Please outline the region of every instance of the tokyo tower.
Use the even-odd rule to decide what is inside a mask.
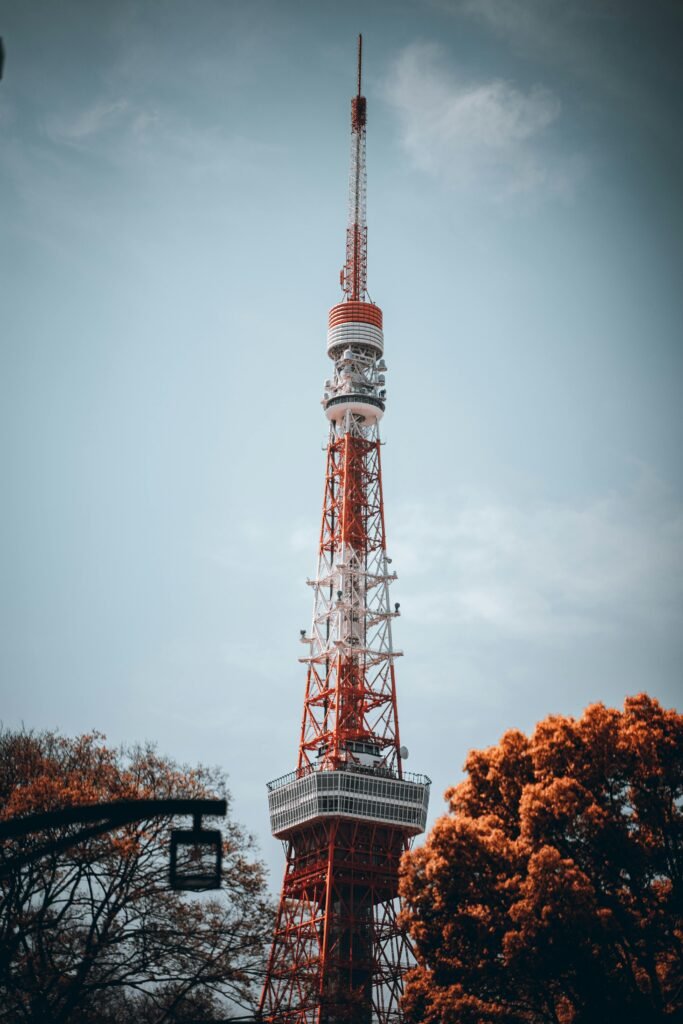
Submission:
[[[430,779],[405,772],[402,765],[409,752],[400,743],[394,663],[400,652],[393,649],[392,626],[400,605],[390,606],[389,587],[396,578],[386,551],[379,430],[386,403],[382,310],[367,297],[366,165],[366,99],[361,93],[362,40],[359,36],[357,93],[351,102],[351,171],[345,265],[339,275],[344,299],[330,310],[326,349],[334,368],[325,383],[322,404],[330,424],[317,571],[309,582],[315,598],[311,633],[302,632],[307,676],[296,770],[267,784],[272,833],[285,842],[286,866],[260,1010],[261,1019],[276,1024],[399,1024],[404,975],[410,964],[410,950],[397,922],[399,860],[413,838],[425,829]]]

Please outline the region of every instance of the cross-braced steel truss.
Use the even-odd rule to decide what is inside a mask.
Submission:
[[[307,663],[308,671],[300,745],[299,766],[337,767],[350,759],[349,741],[372,741],[381,752],[384,766],[392,771],[398,767],[399,736],[393,659],[400,654],[392,649],[391,621],[399,613],[389,607],[389,585],[397,576],[389,571],[386,547],[381,478],[380,440],[377,425],[365,428],[354,421],[330,428],[317,576],[310,583],[314,590],[314,612]]]
[[[321,823],[292,837],[287,844],[287,863],[262,1008],[265,1019],[282,1024],[397,1024],[401,1021],[400,999],[403,989],[403,977],[410,965],[410,950],[397,921],[398,863],[407,843],[397,830],[362,823],[334,821]]]

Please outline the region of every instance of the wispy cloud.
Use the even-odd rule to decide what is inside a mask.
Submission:
[[[283,148],[278,144],[242,135],[214,118],[194,119],[155,100],[114,95],[103,96],[89,104],[64,101],[60,109],[52,113],[42,125],[42,134],[57,152],[67,147],[92,151],[120,167],[138,168],[151,160],[162,166],[172,161],[174,168],[186,169],[195,177],[205,177],[256,168],[264,160],[280,154]]]
[[[439,0],[441,6],[454,14],[461,14],[485,27],[508,42],[511,48],[527,57],[542,58],[555,67],[559,66],[614,92],[621,92],[626,78],[614,61],[614,46],[618,48],[621,29],[643,13],[642,5],[636,0],[605,0],[597,4],[594,0]],[[609,29],[608,46],[605,46],[605,28]],[[651,15],[644,11],[647,20]]]
[[[549,74],[565,73],[590,89],[592,107],[609,99],[624,111],[630,120],[636,120],[670,144],[680,137],[676,84],[680,79],[680,18],[675,4],[658,4],[655,9],[636,0],[468,0],[431,0],[439,9],[478,24],[502,41],[510,50],[546,69]]]
[[[92,104],[73,112],[52,115],[45,125],[48,137],[55,142],[81,143],[117,125],[129,109],[129,103],[123,99],[112,100],[102,99]]]
[[[509,37],[520,43],[526,43],[537,46],[546,42],[557,34],[557,19],[561,17],[562,27],[566,30],[569,22],[575,21],[578,5],[567,0],[560,2],[551,0],[472,0],[442,0],[442,5],[455,12],[459,11],[485,24],[496,32]],[[548,9],[552,9],[553,17],[547,17]],[[545,10],[546,18],[542,17]]]
[[[648,632],[670,628],[683,617],[683,514],[679,508],[642,497],[609,496],[582,506],[546,505],[530,509],[473,498],[460,498],[452,515],[419,505],[405,507],[393,529],[395,562],[412,581],[411,616],[426,624],[449,624],[483,628],[503,637],[513,636],[553,643],[593,634],[638,629]]]
[[[600,3],[590,0],[442,0],[452,13],[461,14],[484,27],[502,40],[515,52],[550,67],[555,71],[559,68],[596,89],[639,105],[642,96],[634,93],[629,66],[631,62],[623,51],[623,29],[631,23],[631,37],[637,39],[640,35],[636,26],[638,17],[650,17],[635,0],[604,0]],[[637,48],[628,54],[631,59],[642,60]]]
[[[457,186],[475,188],[490,197],[500,199],[515,195],[571,194],[580,165],[576,159],[559,161],[544,140],[544,133],[561,115],[560,99],[543,85],[537,84],[525,91],[506,81],[498,79],[479,82],[462,82],[448,66],[444,50],[435,44],[415,43],[404,49],[394,62],[384,86],[385,97],[399,117],[401,141],[416,167]]]

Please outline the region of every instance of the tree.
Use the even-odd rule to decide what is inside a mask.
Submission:
[[[223,883],[219,894],[190,896],[169,890],[168,836],[172,821],[156,819],[131,825],[56,854],[50,854],[0,881],[0,1021],[23,1024],[78,1024],[138,1021],[154,1023],[227,1017],[226,1006],[253,1007],[271,925],[263,865],[255,858],[252,839],[229,817],[212,826],[223,830]],[[52,732],[39,733],[0,732],[0,817],[7,818],[84,803],[123,799],[228,797],[224,775],[216,769],[182,767],[156,753],[152,746],[112,750],[98,733],[69,739]],[[43,835],[7,844],[6,860],[28,846],[56,837]]]
[[[418,964],[407,981],[405,1005],[408,1020],[428,1024],[546,1024],[648,1024],[683,1020],[683,716],[643,694],[626,700],[623,713],[595,703],[578,719],[552,716],[539,723],[530,739],[518,731],[507,732],[497,746],[468,754],[465,779],[446,793],[451,812],[437,821],[424,846],[405,856],[402,881],[404,921],[413,939]]]

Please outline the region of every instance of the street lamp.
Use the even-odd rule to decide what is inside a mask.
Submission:
[[[201,815],[195,815],[193,830],[171,830],[170,863],[170,884],[172,889],[184,891],[201,891],[220,888],[222,864],[222,833],[218,830],[206,830],[201,828]]]
[[[74,806],[0,821],[0,880],[47,855],[53,855],[107,832],[147,819],[192,814],[194,823],[193,830],[171,830],[170,885],[175,890],[198,891],[221,888],[222,836],[219,830],[202,830],[201,815],[224,816],[228,813],[226,799],[179,798],[126,800]],[[3,842],[43,833],[44,841],[8,857],[4,855]],[[73,825],[82,826],[77,831],[54,837],[54,830]]]

